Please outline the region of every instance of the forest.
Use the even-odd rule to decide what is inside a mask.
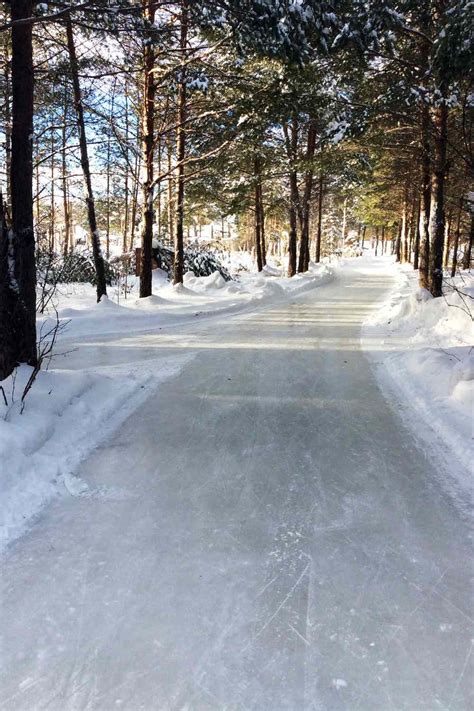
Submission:
[[[1,51],[2,245],[1,371],[5,378],[17,362],[36,363],[35,280],[79,251],[93,262],[98,301],[107,292],[111,259],[122,270],[133,270],[138,247],[141,297],[150,296],[154,244],[172,249],[172,281],[183,282],[184,250],[204,235],[212,248],[244,248],[253,252],[259,271],[270,254],[287,255],[289,277],[341,247],[350,233],[355,240],[371,239],[379,251],[389,250],[419,271],[420,284],[437,297],[442,294],[443,269],[448,274],[470,267],[474,223],[470,185],[473,162],[472,127],[472,6],[470,2],[335,2],[214,2],[94,2],[2,3]]]
[[[474,235],[474,1],[462,0],[11,0],[0,3],[0,616],[0,708],[4,711],[451,711],[474,709],[472,493],[472,438],[474,383],[472,242]]]

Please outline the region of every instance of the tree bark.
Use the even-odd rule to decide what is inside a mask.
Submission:
[[[401,232],[401,251],[400,260],[403,264],[408,261],[408,250],[409,236],[408,213],[408,196],[406,191],[405,194],[402,213]]]
[[[456,275],[458,256],[459,239],[460,237],[461,224],[463,205],[463,197],[461,197],[458,212],[457,222],[453,246],[453,254],[451,270],[451,277],[454,277]]]
[[[4,64],[5,68],[4,77],[4,123],[5,145],[6,190],[6,203],[10,206],[11,200],[11,132],[12,128],[11,123],[11,67],[10,44],[10,39],[8,33],[4,33],[3,43],[4,41]]]
[[[40,185],[40,155],[39,142],[36,138],[36,150],[35,157],[36,161],[35,174],[36,191],[35,202],[36,222],[35,226],[36,242],[37,246],[41,246],[41,205],[40,194],[41,190]]]
[[[62,188],[63,206],[64,231],[63,254],[65,257],[68,255],[70,246],[70,223],[68,197],[67,174],[66,149],[66,132],[67,110],[67,99],[65,96],[65,100],[63,116],[62,139],[61,162],[61,168],[62,172],[61,179]]]
[[[414,270],[419,270],[420,244],[420,221],[421,215],[420,198],[418,198],[416,211],[414,228],[415,230],[414,248],[413,257],[413,266]]]
[[[307,146],[306,155],[307,167],[305,175],[305,183],[304,188],[303,203],[301,207],[301,232],[300,249],[298,265],[298,272],[307,272],[309,264],[309,233],[310,221],[311,199],[313,183],[314,170],[311,164],[313,160],[316,146],[316,127],[315,122],[311,121],[308,128]]]
[[[397,230],[397,236],[395,242],[395,248],[394,252],[396,257],[396,262],[400,262],[401,260],[401,254],[402,232],[402,223],[401,221],[398,225]]]
[[[255,191],[254,189],[255,199],[255,243],[257,262],[257,268],[259,273],[266,264],[266,251],[264,215],[262,179],[261,170],[262,172],[262,160],[257,154],[254,159]]]
[[[440,297],[442,293],[443,269],[443,251],[445,235],[445,216],[444,193],[446,171],[447,129],[448,110],[445,99],[446,93],[446,88],[443,84],[440,91],[441,99],[433,111],[432,121],[434,126],[434,162],[431,189],[430,224],[429,223],[430,239],[429,285],[430,293],[435,297]]]
[[[0,192],[0,381],[9,376],[17,364],[15,325],[15,316],[18,305],[18,292],[14,279],[12,280],[10,255],[11,241],[4,208],[3,197]]]
[[[416,196],[412,195],[411,203],[411,207],[408,228],[408,247],[407,262],[411,263],[414,250],[414,245],[416,237],[415,219],[417,207],[416,202]]]
[[[451,232],[451,226],[453,217],[453,213],[452,208],[448,213],[447,217],[445,221],[445,236],[444,240],[443,261],[443,269],[448,269],[450,252]]]
[[[321,258],[322,223],[323,200],[324,182],[324,175],[322,167],[320,169],[318,189],[318,212],[317,231],[316,235],[315,256],[315,263],[319,263]],[[365,225],[364,227],[364,235],[365,233]]]
[[[125,163],[124,186],[124,217],[122,239],[122,252],[126,254],[128,246],[127,243],[129,224],[129,145],[129,115],[128,92],[128,83],[126,83],[125,88]]]
[[[96,289],[98,303],[107,293],[106,289],[105,266],[101,248],[100,239],[97,223],[89,160],[81,91],[79,82],[78,65],[71,19],[68,15],[66,22],[66,31],[72,78],[74,98],[74,105],[78,127],[81,164],[85,184],[87,212],[97,281]]]
[[[267,249],[265,229],[265,215],[263,199],[263,187],[261,177],[258,185],[259,193],[260,224],[261,235],[261,239],[262,257],[263,266],[266,266],[267,261],[266,259],[267,253]]]
[[[49,251],[52,255],[55,250],[56,215],[55,206],[55,154],[56,152],[54,127],[51,132],[51,143],[50,147],[51,153],[51,172],[50,179],[51,183],[50,204],[50,223],[49,227],[50,233]]]
[[[162,194],[161,179],[157,184],[157,221],[156,219],[158,239],[161,240],[162,232]],[[158,162],[158,175],[160,176],[162,172],[162,138],[160,135],[157,142]]]
[[[470,231],[468,239],[465,247],[462,264],[463,269],[469,270],[471,265],[471,260],[472,246],[474,239],[474,212],[471,212]]]
[[[12,285],[18,296],[16,308],[12,316],[15,339],[14,348],[14,360],[35,366],[37,362],[36,333],[36,279],[35,246],[33,219],[33,73],[32,28],[31,22],[21,22],[32,16],[33,4],[31,0],[17,0],[11,4],[12,36],[12,124],[11,147],[11,176],[12,236],[11,252],[9,256]]]
[[[260,161],[257,155],[254,160],[255,187],[254,192],[254,198],[255,196],[254,204],[255,214],[254,218],[255,232],[255,246],[257,262],[257,267],[258,273],[262,271],[264,265],[262,251],[262,223],[261,225],[262,212],[260,202],[261,197],[259,180],[260,170]]]
[[[291,277],[296,274],[297,264],[297,226],[299,202],[299,198],[297,176],[297,147],[298,127],[296,115],[291,120],[289,130],[285,125],[285,134],[289,164],[290,201],[289,212],[289,222],[290,226],[289,233],[288,254],[289,258],[288,265],[288,276]]]
[[[138,198],[140,183],[138,176],[133,181],[131,199],[130,222],[130,241],[129,248],[132,252],[135,242],[135,232],[138,208]],[[140,152],[137,150],[135,158],[134,169],[134,175],[139,176],[141,171],[141,159]],[[139,143],[139,139],[137,135],[137,144]]]
[[[429,113],[427,105],[423,105],[421,116],[421,198],[419,227],[420,233],[419,268],[419,283],[420,287],[427,289],[429,284],[429,264],[430,242],[429,232],[431,201],[431,182],[430,178],[431,170],[431,152],[429,134]]]
[[[187,35],[188,31],[188,0],[181,0],[181,10],[180,43],[181,62],[180,75],[178,86],[177,145],[177,179],[176,202],[176,228],[174,258],[174,284],[182,283],[184,268],[184,209],[185,187],[185,172],[184,163],[186,147],[186,141],[185,124],[187,109],[186,64]]]
[[[174,236],[175,232],[174,227],[174,211],[175,213],[174,204],[175,203],[174,196],[173,165],[173,156],[172,137],[171,132],[168,132],[167,137],[167,167],[169,176],[167,183],[168,202],[167,209],[168,234],[168,238],[171,244],[174,244]]]
[[[144,85],[142,101],[142,154],[144,177],[142,185],[142,223],[141,246],[140,283],[139,297],[143,298],[152,295],[152,243],[153,239],[154,157],[154,124],[156,85],[154,73],[155,55],[155,50],[153,45],[151,28],[155,19],[155,3],[151,0],[142,0],[142,11],[145,24],[149,31],[145,33],[145,42],[143,52]]]
[[[106,254],[108,260],[110,257],[110,221],[111,199],[111,152],[111,132],[109,128],[107,139],[107,155],[106,162],[107,160],[106,173]],[[109,120],[111,124],[114,116],[115,88],[116,89],[114,82],[109,110]]]

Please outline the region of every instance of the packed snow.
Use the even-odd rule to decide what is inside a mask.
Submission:
[[[119,390],[131,365],[151,360],[158,375],[161,359],[191,358],[176,376],[165,379],[120,427],[64,478],[64,496],[54,498],[28,532],[8,548],[2,562],[2,668],[0,679],[0,707],[6,711],[97,709],[355,709],[460,709],[472,708],[472,549],[468,524],[439,483],[444,464],[427,459],[425,446],[382,393],[364,350],[380,351],[378,337],[368,344],[360,340],[361,325],[379,306],[398,277],[389,260],[347,260],[328,283],[257,306],[143,333],[82,337],[68,343],[79,348],[60,361],[82,377],[85,363],[100,364],[107,376],[119,365],[123,376],[114,382]],[[178,298],[194,300],[189,281]],[[66,373],[56,365],[50,377]]]
[[[114,431],[153,390],[158,382],[177,373],[187,360],[183,357],[159,361],[158,366],[154,361],[118,366],[90,368],[80,371],[58,370],[52,367],[39,373],[30,391],[22,404],[22,394],[33,369],[22,365],[14,375],[2,383],[6,400],[1,403],[0,436],[0,453],[1,459],[0,548],[21,534],[46,502],[65,488],[71,495],[76,493],[84,486],[74,478],[74,469],[102,441]]]
[[[290,279],[283,276],[278,268],[272,267],[263,275],[244,273],[237,281],[225,282],[218,272],[206,277],[196,277],[190,273],[185,275],[184,285],[174,286],[168,282],[165,273],[155,269],[153,275],[153,296],[143,299],[136,297],[137,279],[131,278],[128,285],[128,298],[121,298],[118,290],[110,289],[110,296],[97,304],[95,288],[88,284],[60,285],[55,303],[62,330],[59,334],[54,356],[47,369],[41,371],[23,402],[22,396],[33,368],[22,366],[2,384],[3,391],[0,395],[0,457],[3,465],[0,474],[0,549],[20,535],[48,501],[66,488],[69,494],[81,489],[82,484],[74,480],[74,472],[79,462],[112,433],[153,391],[159,382],[176,374],[189,361],[190,355],[156,359],[153,349],[133,349],[133,355],[125,355],[120,336],[160,332],[212,317],[229,315],[282,301],[320,285],[332,278],[333,267],[312,265],[309,273]],[[39,330],[46,334],[53,328],[56,316],[50,313],[38,318]],[[108,338],[107,359],[103,358],[94,346],[95,339]]]
[[[474,388],[474,346],[472,318],[473,314],[474,276],[466,271],[452,279],[447,277],[444,287],[445,297],[434,299],[429,292],[418,287],[418,273],[410,266],[396,265],[392,258],[379,258],[380,269],[394,280],[394,286],[386,300],[364,325],[362,342],[376,364],[376,370],[383,388],[387,391],[387,399],[404,404],[403,416],[409,420],[413,430],[426,439],[432,447],[434,457],[442,456],[448,462],[454,487],[459,486],[465,491],[473,492],[472,470],[472,451]]]
[[[153,296],[138,299],[138,278],[129,277],[126,284],[122,283],[117,287],[109,287],[109,297],[96,304],[96,290],[91,284],[79,284],[61,285],[56,300],[56,306],[60,322],[67,323],[67,332],[61,342],[85,336],[138,332],[182,324],[200,318],[229,315],[287,298],[323,283],[332,277],[334,267],[328,264],[310,264],[310,272],[290,278],[283,276],[280,269],[269,266],[263,274],[244,272],[238,275],[234,281],[226,282],[217,271],[207,277],[196,277],[191,273],[184,274],[184,284],[174,285],[168,281],[166,273],[159,269],[153,270]],[[40,318],[39,325],[45,320]]]

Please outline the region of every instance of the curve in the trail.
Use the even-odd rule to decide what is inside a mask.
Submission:
[[[225,709],[420,710],[447,709],[463,711],[473,707],[471,546],[467,526],[439,485],[424,451],[385,400],[359,344],[359,326],[387,288],[387,276],[378,269],[353,267],[340,273],[338,279],[291,303],[183,333],[176,342],[147,335],[147,346],[158,353],[164,343],[167,357],[186,348],[198,354],[180,376],[165,383],[81,468],[79,475],[90,485],[87,495],[54,501],[31,532],[13,546],[3,564],[1,708],[6,711],[110,709]]]

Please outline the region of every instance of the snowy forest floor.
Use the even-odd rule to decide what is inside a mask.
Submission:
[[[106,338],[73,326],[61,345],[71,352],[41,379],[22,416],[13,407],[0,432],[5,452],[8,424],[18,427],[10,441],[22,454],[23,479],[51,469],[42,501],[63,490],[37,518],[30,531],[7,549],[3,566],[1,707],[9,711],[37,709],[262,709],[469,709],[473,703],[471,541],[466,513],[470,494],[460,473],[466,445],[457,440],[455,464],[447,465],[452,438],[439,445],[432,425],[414,430],[414,402],[393,386],[394,359],[398,359],[406,381],[418,374],[417,399],[427,393],[413,350],[425,348],[431,336],[414,327],[420,309],[441,309],[421,301],[396,310],[412,299],[389,259],[354,259],[330,272],[296,280],[293,293],[264,276],[258,288],[277,293],[242,306],[233,301],[229,309],[199,323],[188,305],[174,322],[143,325],[143,333],[119,333],[112,321]],[[467,369],[464,335],[456,359],[441,371],[451,390],[438,393],[441,415],[459,417],[472,382]],[[57,387],[52,414],[44,404],[44,394]],[[28,447],[21,449],[21,425],[30,437]],[[50,427],[38,437],[40,414]],[[376,376],[364,351],[379,363]],[[18,533],[22,525],[13,519],[12,530]],[[456,407],[448,410],[453,392]]]

